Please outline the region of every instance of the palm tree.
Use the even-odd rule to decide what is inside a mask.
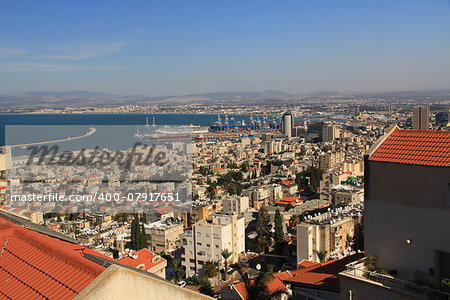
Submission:
[[[173,269],[175,274],[174,276],[175,282],[177,282],[181,281],[183,277],[185,272],[182,266],[181,265],[181,260],[179,259],[172,259],[172,262],[171,260],[170,265]]]
[[[316,250],[316,253],[317,257],[321,263],[324,262],[327,256],[328,252],[325,250]]]
[[[204,269],[205,273],[206,274],[208,278],[212,278],[216,276],[218,272],[218,263],[214,262],[207,262],[205,265]]]
[[[282,289],[270,292],[269,293],[268,284],[274,277],[274,265],[268,265],[266,271],[260,272],[258,276],[252,278],[244,271],[242,267],[238,265],[234,265],[233,268],[236,269],[241,277],[248,295],[247,300],[270,300],[274,299],[279,296],[286,293],[286,291]]]
[[[228,264],[228,259],[231,257],[232,253],[227,249],[223,249],[221,252],[221,254],[224,260],[225,271],[224,272],[225,276],[225,280],[227,280]]]

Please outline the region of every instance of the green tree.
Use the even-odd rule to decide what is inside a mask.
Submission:
[[[208,278],[212,278],[216,276],[217,276],[218,272],[218,264],[215,262],[207,262],[205,265],[204,269],[205,273],[206,274]]]
[[[365,260],[364,263],[364,265],[367,270],[372,272],[377,270],[376,263],[376,257],[372,255],[368,255]]]
[[[214,296],[214,290],[210,282],[208,280],[208,283],[202,284],[199,289],[199,292],[206,295],[211,296],[211,297]]]
[[[267,270],[259,273],[258,276],[250,278],[250,275],[244,271],[244,269],[240,266],[233,266],[237,270],[241,277],[248,295],[247,300],[271,300],[276,298],[283,294],[287,293],[284,289],[280,289],[269,293],[268,284],[274,277],[274,265],[268,265]]]
[[[177,282],[181,281],[184,276],[185,272],[181,264],[181,260],[179,259],[172,259],[170,263],[170,265],[174,271],[174,275],[173,279]]]
[[[290,203],[288,203],[285,208],[285,211],[289,211],[291,209],[295,207]]]
[[[137,214],[136,215],[135,213],[134,218],[131,224],[131,246],[133,250],[138,250],[142,248],[140,248],[141,240],[141,232],[139,224],[139,218]]]
[[[232,253],[227,249],[223,249],[221,252],[221,254],[224,260],[224,268],[225,266],[224,274],[225,280],[227,280],[228,264],[228,259],[231,257]]]
[[[214,183],[212,183],[207,187],[206,192],[206,193],[209,198],[214,198],[215,194],[216,194],[215,190],[216,188],[216,184]]]
[[[283,219],[279,210],[280,209],[277,209],[275,215],[275,241],[276,243],[280,243],[283,242],[284,236],[283,223]]]
[[[326,250],[316,250],[316,255],[319,260],[321,263],[325,261],[328,253]]]
[[[144,224],[141,225],[140,234],[140,240],[139,249],[148,248],[148,243],[147,236],[145,232]]]
[[[243,173],[244,171],[244,173],[248,171],[249,167],[249,163],[246,161],[244,161],[241,165],[241,169]]]
[[[259,210],[258,215],[256,227],[256,235],[257,233],[256,242],[256,251],[260,253],[261,252],[265,251],[268,247],[270,247],[272,243],[269,228],[270,223],[270,219],[267,211],[265,207],[261,207]]]

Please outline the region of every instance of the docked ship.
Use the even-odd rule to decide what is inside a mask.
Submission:
[[[138,126],[134,137],[148,141],[163,141],[180,140],[196,138],[198,136],[209,132],[208,128],[206,127],[195,125],[176,125],[168,126],[170,125],[157,126],[155,122],[155,118],[153,117],[152,125],[149,125],[147,116],[146,123],[144,129],[139,130]]]

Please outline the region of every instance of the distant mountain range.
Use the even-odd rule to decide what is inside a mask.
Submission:
[[[353,93],[349,92],[329,91],[319,92],[301,95],[295,95],[273,90],[267,90],[260,92],[249,91],[235,92],[218,92],[193,94],[178,96],[149,97],[141,95],[114,95],[96,92],[84,91],[47,92],[35,91],[12,94],[0,95],[0,107],[7,108],[26,108],[30,109],[43,108],[52,108],[117,105],[134,104],[179,104],[200,103],[223,104],[273,104],[277,101],[288,101],[294,99],[321,99],[331,97],[336,98],[365,98],[401,100],[403,99],[418,100],[450,99],[450,90],[405,91],[387,92],[370,92],[366,93],[362,92]]]

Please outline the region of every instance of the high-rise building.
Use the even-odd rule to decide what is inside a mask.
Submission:
[[[324,124],[324,125],[322,128],[322,141],[325,142],[332,142],[337,138],[338,138],[340,133],[340,129],[337,125],[333,124]]]
[[[292,113],[289,111],[285,113],[284,113],[282,117],[282,132],[289,138],[293,137],[292,136],[292,132],[294,125],[294,121]]]
[[[419,130],[428,130],[429,128],[429,114],[430,116],[429,107],[427,106],[417,106],[413,108],[412,125],[412,129]]]

